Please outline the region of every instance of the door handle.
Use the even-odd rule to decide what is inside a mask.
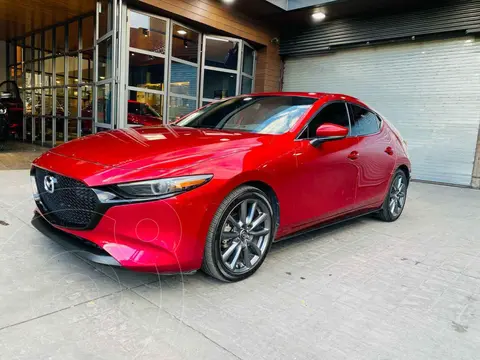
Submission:
[[[348,157],[350,160],[354,160],[358,159],[359,155],[358,151],[352,151],[348,156]]]
[[[389,155],[393,155],[394,153],[393,149],[391,149],[393,148],[389,146],[389,148],[388,146],[385,150],[385,154],[386,153]]]

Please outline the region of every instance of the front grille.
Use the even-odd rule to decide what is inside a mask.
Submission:
[[[71,228],[85,228],[89,226],[96,214],[96,210],[98,203],[97,197],[93,190],[84,183],[74,179],[50,172],[40,168],[35,168],[35,178],[40,197],[43,212],[47,219],[54,224],[64,227]],[[46,176],[51,176],[55,178],[54,191],[50,193],[46,189],[44,181]]]

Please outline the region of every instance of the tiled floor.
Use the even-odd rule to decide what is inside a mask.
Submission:
[[[7,142],[1,141],[0,144],[0,170],[8,170],[29,169],[30,165],[33,160],[44,152],[48,150],[48,148],[42,147],[34,144],[28,143],[24,143],[15,141],[11,141]]]
[[[364,218],[274,245],[262,268],[251,279],[235,284],[220,283],[200,273],[189,276],[160,277],[150,274],[142,274],[90,264],[67,252],[34,230],[29,223],[32,206],[27,171],[2,171],[0,179],[0,358],[9,359],[358,359],[479,359],[480,345],[480,191],[416,183],[412,183],[406,210],[399,221],[389,224],[370,218]]]

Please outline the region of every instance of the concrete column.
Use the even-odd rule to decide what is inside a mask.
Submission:
[[[0,83],[6,80],[6,65],[7,67],[6,60],[7,62],[6,55],[6,42],[4,41],[0,41]]]
[[[476,153],[474,161],[474,167],[472,181],[472,186],[475,188],[480,189],[480,127],[479,130],[477,140]]]

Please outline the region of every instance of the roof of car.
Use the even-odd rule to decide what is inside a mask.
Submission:
[[[329,93],[321,92],[265,92],[263,93],[254,93],[249,95],[255,96],[259,96],[263,95],[270,96],[295,96],[308,97],[317,98],[319,99],[325,97],[333,97],[338,98],[336,97],[347,99],[352,99],[359,100],[355,98],[348,95],[342,94]]]
[[[360,104],[366,106],[362,101],[354,97],[344,94],[329,93],[321,92],[266,92],[262,93],[254,93],[247,95],[241,95],[244,96],[293,96],[308,97],[312,98],[321,99],[326,97],[332,100],[343,100],[352,102]]]

